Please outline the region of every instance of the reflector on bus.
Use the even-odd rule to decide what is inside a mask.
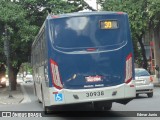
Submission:
[[[125,83],[129,83],[132,79],[132,53],[131,53],[127,56],[126,61],[126,67],[125,71],[126,75],[125,79]]]
[[[53,60],[51,58],[50,60],[51,69],[52,79],[52,83],[54,87],[58,89],[62,89],[63,87],[60,76],[57,63]]]

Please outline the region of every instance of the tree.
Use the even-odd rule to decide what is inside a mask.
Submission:
[[[144,35],[146,30],[148,29],[148,25],[147,27],[148,22],[147,5],[146,0],[140,0],[142,1],[136,0],[127,0],[129,1],[121,0],[105,0],[103,5],[103,9],[105,10],[116,11],[122,11],[128,13],[131,27],[132,37],[135,46],[137,43],[138,42],[141,48],[141,56],[142,54],[144,65],[143,63],[142,67],[147,68],[147,59],[145,54],[145,50],[142,38],[143,38]],[[139,54],[137,48],[138,47],[134,47],[135,55],[135,59],[138,60],[139,56]]]
[[[30,50],[31,42],[28,42],[34,39],[34,35],[37,31],[37,27],[33,25],[30,25],[29,22],[25,18],[27,14],[25,13],[27,13],[23,8],[23,7],[19,5],[15,2],[11,2],[10,0],[2,0],[4,1],[0,1],[0,9],[1,7],[0,16],[0,25],[2,29],[0,42],[3,47],[3,45],[4,37],[2,33],[4,33],[4,29],[5,25],[7,25],[8,37],[9,40],[10,38],[10,47],[11,49],[10,56],[11,62],[10,60],[11,68],[10,66],[11,84],[11,89],[14,90],[16,89],[16,76],[19,70],[21,63],[27,61],[30,54],[29,52]],[[6,65],[6,60],[3,51],[3,49],[0,49],[0,55],[3,56],[3,60],[2,58],[0,61],[5,63]]]
[[[11,88],[12,90],[16,90],[16,77],[20,67],[22,63],[27,62],[31,54],[31,46],[34,39],[34,38],[38,32],[39,29],[43,23],[48,13],[46,12],[50,9],[55,14],[65,13],[72,12],[76,12],[80,10],[82,10],[86,8],[92,9],[87,3],[82,0],[17,0],[1,0],[0,3],[0,32],[0,45],[2,46],[0,49],[0,53],[1,57],[0,62],[2,62],[6,64],[6,57],[5,57],[3,49],[4,37],[2,33],[4,33],[4,29],[5,25],[8,25],[7,30],[9,33],[10,43],[11,53],[10,51],[11,60],[10,62],[11,66],[10,70],[11,74]]]

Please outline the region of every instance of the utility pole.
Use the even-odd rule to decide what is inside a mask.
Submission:
[[[13,97],[11,93],[11,84],[10,71],[10,49],[9,38],[8,40],[9,37],[8,32],[9,34],[8,29],[8,27],[6,23],[5,28],[5,34],[4,47],[4,52],[7,58],[7,66],[8,70],[7,68],[8,72],[7,70],[9,82],[9,98],[12,98]]]

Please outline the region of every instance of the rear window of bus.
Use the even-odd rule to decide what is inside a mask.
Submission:
[[[102,15],[96,16],[92,15],[90,16],[72,17],[68,17],[56,19],[51,21],[51,25],[52,39],[55,46],[61,48],[78,48],[95,47],[110,46],[119,44],[123,43],[126,39],[126,31],[125,27],[126,27],[124,16],[108,15]],[[108,21],[108,25],[107,23]]]

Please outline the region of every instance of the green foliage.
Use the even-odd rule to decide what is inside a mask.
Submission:
[[[112,11],[122,11],[128,13],[129,17],[130,24],[132,36],[132,39],[134,43],[135,58],[138,63],[141,63],[142,60],[145,60],[146,64],[147,64],[144,47],[142,40],[142,38],[146,31],[147,31],[152,28],[154,29],[155,28],[160,25],[160,5],[160,1],[158,0],[99,0],[99,3],[102,5],[103,9],[103,10]],[[138,41],[140,44],[141,49],[138,49],[137,44]]]
[[[0,18],[1,22],[6,23],[4,22],[10,23],[15,22],[19,23],[17,22],[21,22],[20,19],[24,19],[25,12],[22,7],[16,4],[6,0],[2,1],[0,1],[0,8],[1,8],[0,12],[1,20]]]
[[[76,12],[80,10],[82,10],[86,8],[90,8],[91,9],[88,5],[84,0],[17,0],[1,0],[0,3],[0,51],[0,55],[1,57],[0,62],[2,62],[6,63],[6,58],[3,51],[3,47],[4,41],[6,38],[3,34],[5,25],[7,25],[7,33],[8,31],[7,37],[10,41],[10,51],[11,61],[12,67],[18,70],[21,64],[28,61],[28,59],[30,56],[32,43],[35,37],[43,23],[45,19],[48,14],[48,9],[51,9],[52,13],[56,14],[72,12]]]
[[[160,13],[159,15],[160,11],[160,1],[158,0],[148,0],[148,4],[147,11],[149,17],[148,17],[150,21],[149,22],[149,27],[154,29],[155,28],[160,25]]]
[[[11,66],[10,71],[12,76],[11,80],[12,78],[14,84],[11,84],[11,89],[15,90],[16,89],[15,85],[16,79],[16,74],[17,74],[22,63],[28,62],[29,59],[31,54],[31,46],[34,39],[45,19],[48,14],[47,10],[51,9],[52,13],[56,14],[72,12],[76,12],[85,8],[89,8],[91,9],[88,5],[84,0],[17,0],[1,0],[0,3],[0,55],[1,57],[0,62],[5,63],[6,63],[6,58],[4,54],[4,50],[3,48],[4,44],[4,40],[7,38],[10,42],[10,60]],[[7,35],[4,36],[5,27],[6,25],[7,27]]]
[[[0,23],[3,33],[4,31],[4,26],[7,25],[8,37],[8,38],[10,41],[10,51],[11,61],[12,65],[18,69],[17,66],[19,67],[22,62],[27,61],[28,57],[31,54],[29,53],[31,44],[38,30],[37,26],[33,25],[31,25],[29,20],[26,19],[27,15],[27,11],[17,2],[13,2],[5,0],[0,2],[0,9],[1,7],[0,16]],[[1,35],[1,44],[3,47],[4,35],[3,38],[1,33]],[[3,49],[1,49],[0,54],[4,56],[3,51]],[[6,59],[2,60],[5,61],[5,60]]]
[[[128,13],[131,27],[132,33],[133,40],[134,39],[136,39],[136,35],[141,36],[139,35],[143,34],[143,31],[147,30],[148,18],[147,14],[146,13],[146,5],[145,0],[126,0],[128,1],[120,0],[122,1],[118,0],[113,0],[115,1],[111,0],[106,0],[106,1],[103,6],[104,10],[115,11],[122,11]]]

